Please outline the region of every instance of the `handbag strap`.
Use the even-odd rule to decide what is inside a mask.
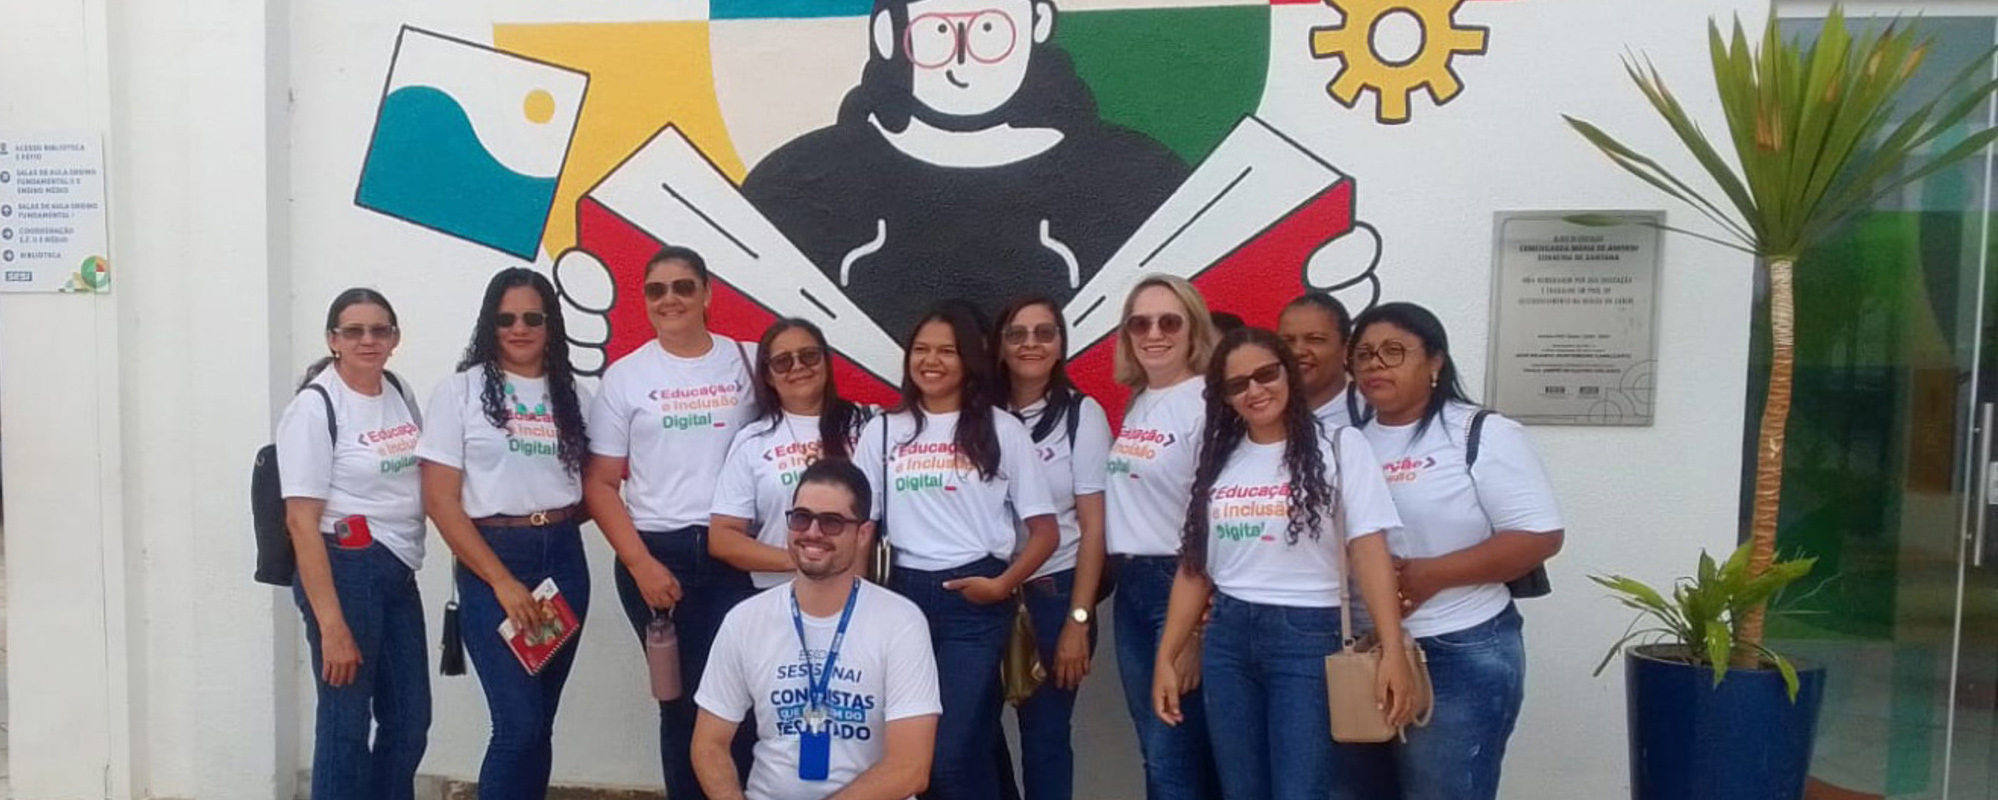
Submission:
[[[892,423],[892,414],[884,412],[880,417],[882,424],[882,454],[880,466],[881,476],[881,518],[877,527],[877,541],[885,544],[889,534],[887,527],[889,498],[892,494],[892,486],[889,482],[888,466],[890,455],[888,430]]]
[[[1340,465],[1340,429],[1334,429],[1331,433],[1334,478],[1331,486],[1333,507],[1332,522],[1335,556],[1338,567],[1340,582],[1340,608],[1342,649],[1352,649],[1358,638],[1353,623],[1351,608],[1353,596],[1347,550],[1347,530],[1346,509],[1342,494],[1343,470]]]

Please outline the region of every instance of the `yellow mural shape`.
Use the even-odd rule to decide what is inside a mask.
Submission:
[[[740,184],[746,170],[728,135],[715,92],[708,22],[624,23],[504,24],[494,25],[493,45],[501,50],[587,72],[591,76],[583,107],[558,186],[542,244],[551,257],[576,243],[574,206],[580,197],[661,127],[673,123],[732,180]]]

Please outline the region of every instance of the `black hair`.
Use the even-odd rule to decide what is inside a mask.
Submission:
[[[757,420],[768,424],[767,430],[774,430],[783,420],[782,404],[772,383],[769,368],[773,342],[779,335],[794,329],[806,332],[822,352],[821,368],[824,374],[821,405],[818,415],[821,446],[821,459],[849,459],[848,439],[863,416],[857,405],[841,397],[837,391],[832,363],[832,352],[821,329],[810,321],[798,318],[782,318],[771,324],[761,336],[753,369],[755,394],[760,410]]]
[[[1301,308],[1316,308],[1332,316],[1335,323],[1335,327],[1343,342],[1350,342],[1353,331],[1353,317],[1343,303],[1328,292],[1313,290],[1308,291],[1291,301],[1284,307],[1285,311]]]
[[[920,406],[921,393],[915,384],[911,366],[914,343],[921,329],[932,322],[940,322],[952,329],[963,376],[960,392],[960,409],[953,437],[959,453],[975,465],[982,480],[991,480],[999,471],[1000,447],[992,415],[995,394],[994,361],[989,354],[981,318],[975,306],[963,301],[944,301],[920,318],[911,329],[904,357],[904,376],[900,390],[900,404],[896,410],[910,413],[915,425],[907,443],[920,436],[927,422]]]
[[[1055,357],[1045,395],[1045,405],[1030,433],[1034,441],[1041,442],[1059,425],[1070,411],[1078,393],[1066,372],[1067,360],[1065,350],[1068,340],[1068,330],[1060,306],[1050,297],[1036,294],[1016,299],[1003,307],[992,328],[990,340],[995,366],[995,404],[1010,406],[1012,378],[1004,363],[1003,334],[1016,316],[1027,308],[1042,306],[1051,310],[1058,336],[1054,349]]]
[[[329,306],[324,329],[328,334],[339,329],[339,317],[347,309],[356,305],[378,305],[387,312],[391,325],[399,329],[399,323],[395,310],[386,297],[374,289],[362,287],[352,287],[338,294]],[[328,355],[318,359],[308,366],[298,387],[301,391],[337,359],[334,355]]]
[[[1461,384],[1458,370],[1449,352],[1447,332],[1440,320],[1426,308],[1410,302],[1392,302],[1373,307],[1361,313],[1355,321],[1351,342],[1357,342],[1372,325],[1379,323],[1391,324],[1413,335],[1422,343],[1425,353],[1432,357],[1441,356],[1442,364],[1413,438],[1419,438],[1452,401],[1476,405],[1465,393]],[[1370,409],[1365,418],[1355,417],[1355,425],[1361,427],[1370,422],[1374,415]]]
[[[845,489],[853,498],[852,514],[855,518],[865,520],[869,517],[872,504],[871,487],[865,474],[848,460],[836,458],[823,458],[807,466],[798,479],[798,488],[811,484],[832,486]],[[797,493],[795,489],[792,497],[794,504]]]
[[[1241,316],[1230,312],[1220,311],[1212,311],[1210,315],[1217,335],[1224,335],[1230,332],[1246,327],[1246,323]]]
[[[641,277],[649,276],[654,268],[669,261],[677,261],[685,263],[695,274],[699,281],[706,286],[710,281],[710,272],[704,259],[695,249],[677,245],[667,245],[654,254],[647,262]]]
[[[913,94],[913,74],[915,67],[901,47],[910,21],[909,6],[915,0],[875,0],[869,19],[869,57],[856,87],[844,97],[837,118],[840,125],[866,125],[870,116],[892,133],[906,130],[911,118],[920,118],[930,125],[947,130],[972,131],[1000,124],[1071,131],[1095,124],[1099,116],[1096,101],[1065,51],[1049,42],[1029,43],[1028,66],[1020,87],[1004,105],[983,114],[968,116],[947,115],[928,108]],[[872,43],[872,20],[882,12],[890,15],[894,51],[885,59]],[[1054,7],[1052,0],[1032,0],[1032,16],[1023,23],[1031,29],[1037,16]]]
[[[550,279],[530,269],[517,267],[500,270],[488,283],[470,341],[456,369],[461,372],[478,367],[482,374],[481,403],[488,423],[504,431],[512,415],[505,396],[505,380],[500,363],[499,327],[495,319],[505,293],[513,288],[530,287],[539,297],[545,317],[546,341],[541,359],[558,439],[557,456],[570,475],[579,475],[588,457],[584,415],[576,390],[562,308]]]
[[[1202,445],[1187,515],[1182,529],[1181,562],[1195,576],[1206,576],[1210,496],[1217,478],[1248,432],[1245,422],[1228,403],[1222,386],[1227,381],[1226,361],[1233,351],[1246,347],[1258,347],[1271,353],[1283,367],[1288,394],[1283,414],[1285,441],[1283,460],[1288,472],[1290,492],[1286,543],[1295,545],[1304,534],[1318,540],[1326,520],[1340,501],[1332,483],[1327,479],[1328,467],[1322,454],[1320,438],[1325,435],[1304,399],[1301,376],[1293,355],[1274,333],[1260,328],[1242,328],[1224,335],[1205,375],[1206,420],[1202,434]]]

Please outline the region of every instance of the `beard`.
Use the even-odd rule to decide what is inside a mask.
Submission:
[[[848,572],[854,564],[855,556],[850,550],[837,550],[828,558],[822,561],[812,562],[794,558],[800,575],[808,579],[820,580],[840,576]]]

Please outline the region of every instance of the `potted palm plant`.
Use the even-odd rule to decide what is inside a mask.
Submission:
[[[1651,63],[1626,58],[1625,70],[1698,167],[1705,189],[1683,179],[1658,159],[1632,149],[1589,122],[1568,116],[1568,124],[1617,165],[1710,221],[1709,232],[1659,226],[1748,253],[1757,258],[1769,305],[1770,375],[1757,441],[1751,520],[1745,543],[1724,564],[1702,555],[1699,571],[1665,594],[1621,576],[1597,580],[1659,625],[1634,633],[1659,640],[1627,650],[1633,798],[1765,799],[1801,797],[1822,683],[1820,669],[1797,669],[1765,647],[1762,628],[1768,600],[1783,586],[1809,572],[1811,561],[1779,562],[1774,558],[1795,342],[1792,278],[1801,256],[1854,215],[1890,193],[1987,148],[1998,132],[1984,129],[1959,139],[1943,139],[1991,99],[1998,83],[1989,80],[1990,51],[1953,76],[1935,99],[1903,110],[1904,89],[1929,52],[1929,41],[1894,20],[1853,32],[1835,5],[1814,42],[1781,39],[1773,11],[1757,44],[1736,20],[1730,37],[1709,23],[1713,82],[1726,122],[1725,139],[1709,140]],[[1642,222],[1604,215],[1577,216],[1586,225]]]

